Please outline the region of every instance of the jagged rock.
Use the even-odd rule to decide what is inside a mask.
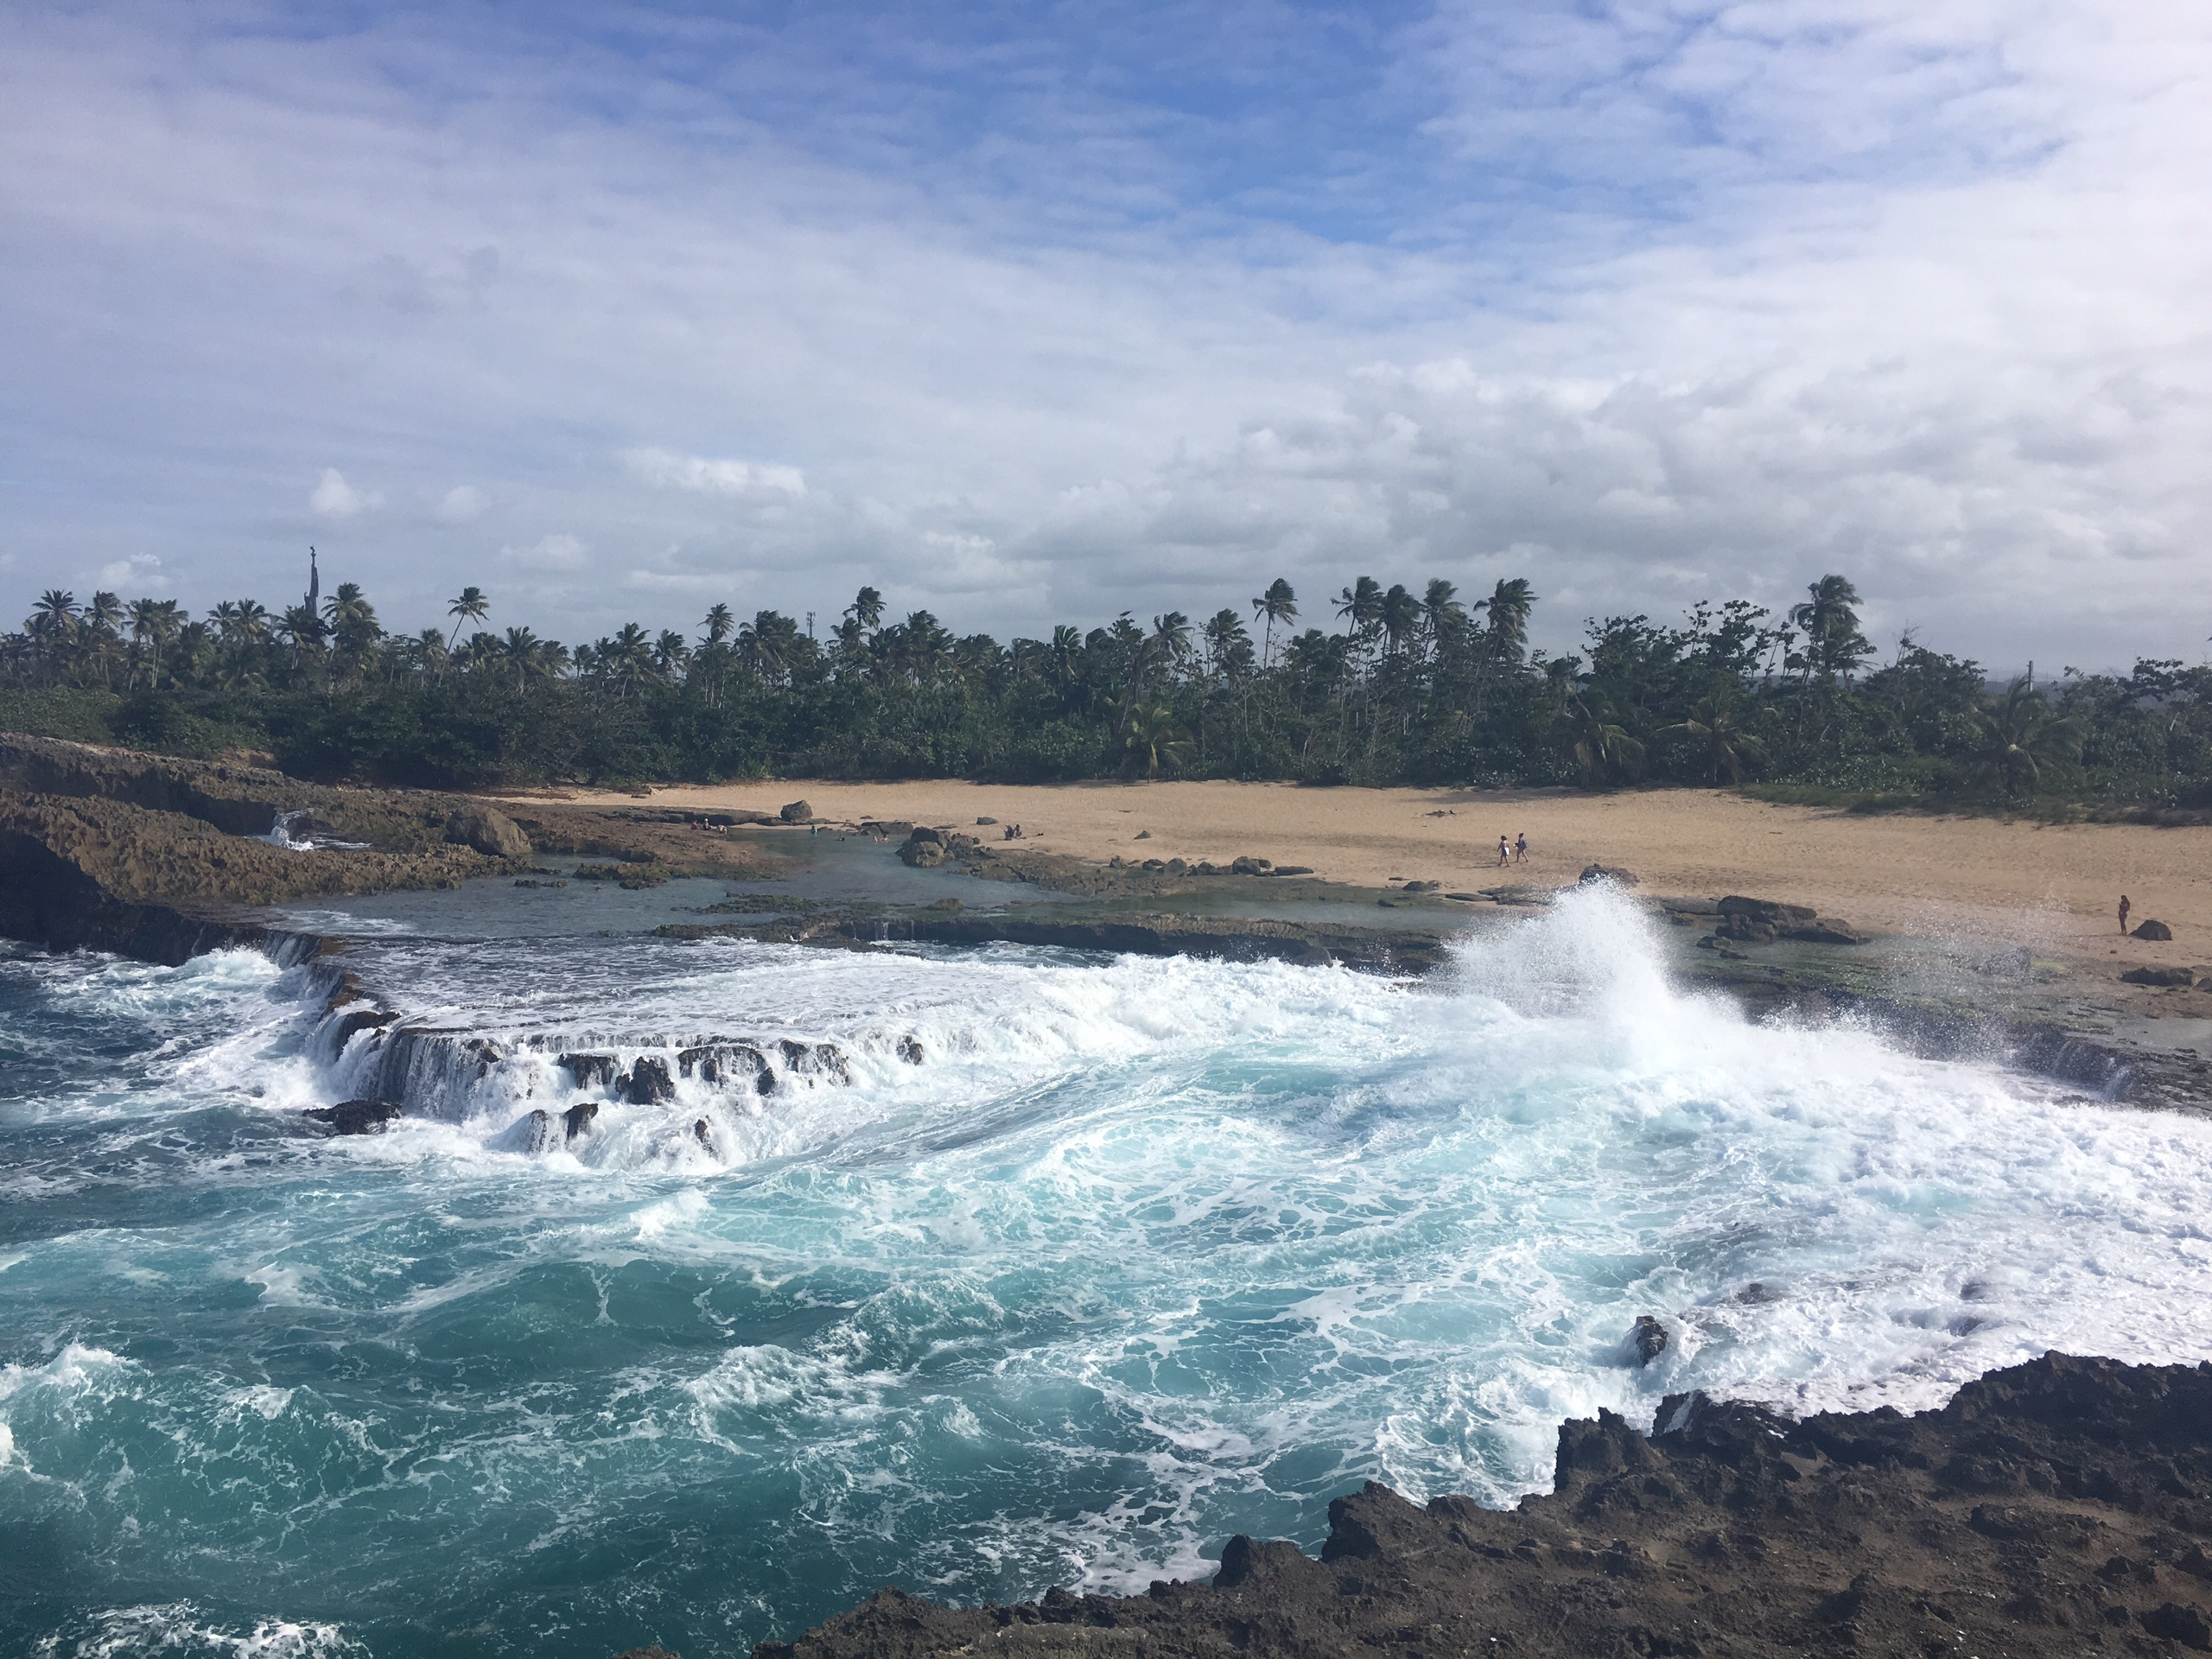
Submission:
[[[814,817],[810,804],[801,798],[781,806],[779,816],[783,822],[789,823],[807,823]]]
[[[1648,1365],[1669,1347],[1669,1334],[1662,1322],[1651,1315],[1639,1315],[1631,1334],[1631,1343],[1640,1364]]]
[[[564,1141],[572,1141],[589,1130],[601,1109],[600,1103],[594,1102],[582,1102],[571,1106],[562,1115],[564,1127]]]
[[[381,1133],[391,1121],[403,1114],[400,1103],[383,1099],[351,1099],[330,1106],[306,1109],[305,1116],[328,1125],[336,1135],[353,1135]]]
[[[995,826],[1000,823],[995,817],[988,816],[980,816],[976,818],[975,822],[977,826]]]
[[[1230,868],[1233,874],[1249,875],[1264,875],[1272,868],[1270,860],[1247,855],[1239,855],[1232,861]]]
[[[752,1082],[759,1093],[771,1092],[772,1084],[766,1055],[758,1048],[747,1044],[725,1043],[702,1046],[683,1050],[677,1056],[680,1076],[688,1077],[696,1075],[703,1082],[716,1087]]]
[[[696,1139],[700,1144],[711,1149],[713,1144],[709,1121],[705,1117],[696,1119],[693,1127],[693,1133]]]
[[[1290,865],[1274,866],[1262,874],[1278,877],[1289,877],[1313,874],[1313,869],[1310,867]]]
[[[553,1116],[543,1109],[534,1109],[518,1118],[490,1143],[495,1149],[531,1154],[542,1154],[557,1144],[558,1135],[553,1126]]]
[[[472,804],[452,811],[446,822],[443,836],[447,842],[468,847],[488,856],[504,859],[518,859],[531,857],[533,849],[527,836],[512,818],[489,807]]]
[[[2186,988],[2195,983],[2196,973],[2189,968],[2166,968],[2145,967],[2126,970],[2119,976],[2123,982],[2147,987]]]
[[[2148,942],[2171,942],[2174,936],[2170,926],[2162,921],[2155,919],[2145,919],[2132,931],[2132,938]]]
[[[1635,874],[1624,869],[1592,863],[1583,869],[1579,879],[1580,885],[1590,885],[1600,882],[1608,882],[1625,887],[1633,887],[1639,884]]]
[[[2164,1637],[2198,1651],[2212,1650],[2212,1624],[2203,1611],[2193,1607],[2169,1601],[2140,1614],[2139,1622],[2146,1633],[2155,1637]]]
[[[613,1085],[620,1071],[619,1058],[612,1054],[584,1053],[562,1053],[556,1063],[572,1075],[577,1087],[587,1088]]]
[[[824,1042],[810,1044],[787,1039],[779,1040],[778,1046],[786,1071],[798,1075],[822,1077],[842,1085],[851,1082],[849,1066],[842,1051],[834,1044]]]
[[[1756,1406],[1675,1394],[1660,1403],[1649,1437],[1611,1412],[1560,1427],[1554,1491],[1499,1511],[1449,1495],[1417,1506],[1376,1482],[1332,1503],[1320,1560],[1281,1541],[1231,1538],[1211,1584],[1162,1581],[1128,1599],[1053,1592],[1032,1603],[946,1609],[891,1588],[790,1643],[761,1643],[753,1659],[913,1659],[956,1653],[1145,1655],[1170,1659],[1230,1655],[1515,1655],[1531,1659],[1623,1655],[1779,1659],[1808,1654],[1943,1655],[2077,1659],[2087,1653],[2208,1650],[2203,1591],[2184,1562],[2212,1524],[2202,1495],[2212,1475],[2212,1366],[2130,1367],[2056,1354],[1971,1382],[1942,1409],[1909,1417],[1890,1409],[1789,1418]],[[1996,1503],[1961,1490],[1946,1471],[1962,1457],[2008,1470],[2023,1496]]]
[[[1188,863],[1180,857],[1167,859],[1165,866],[1166,873],[1172,876],[1180,876],[1187,874],[1189,870]]]
[[[1145,840],[1152,838],[1151,833],[1147,829],[1138,832],[1133,839],[1139,840]]]
[[[675,1084],[666,1062],[655,1057],[646,1056],[636,1059],[628,1073],[617,1081],[616,1091],[620,1098],[631,1104],[655,1104],[671,1099],[675,1092]]]
[[[1156,858],[1144,860],[1140,868],[1148,873],[1157,873],[1164,871],[1167,868],[1166,861]]]

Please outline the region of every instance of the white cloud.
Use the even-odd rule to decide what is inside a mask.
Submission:
[[[410,16],[323,36],[92,3],[11,16],[0,64],[0,317],[22,365],[0,389],[0,448],[47,483],[0,501],[8,544],[156,547],[188,600],[294,591],[295,524],[272,515],[243,570],[239,506],[336,454],[434,516],[380,514],[334,469],[312,499],[376,565],[380,609],[433,618],[483,550],[452,477],[498,479],[499,513],[569,530],[499,556],[517,569],[632,569],[626,585],[579,583],[521,621],[573,638],[709,590],[746,608],[826,609],[867,580],[968,630],[1241,601],[1276,573],[1319,594],[1355,575],[1535,580],[1541,639],[1570,645],[1581,617],[1741,591],[1781,604],[1826,568],[1852,573],[1883,620],[1920,622],[1931,642],[2004,662],[2197,653],[2212,620],[2190,610],[2212,532],[2212,16],[2172,0],[2099,9],[2029,0],[1664,0],[1633,6],[1452,4],[1382,47],[1384,88],[1305,103],[1261,84],[1245,127],[1196,124],[1053,81],[1033,129],[997,105],[973,147],[900,128],[905,104],[871,98],[868,124],[767,115],[706,73],[677,83],[591,42],[505,36],[498,73],[474,67],[486,38]],[[1262,193],[1211,194],[1221,149],[1292,108],[1309,122],[1365,99],[1369,119],[1317,194],[1291,160]],[[18,610],[54,578],[27,557],[0,575]],[[646,445],[702,434],[739,455],[803,455],[798,467]],[[450,96],[417,97],[410,67],[435,57]],[[731,73],[784,73],[775,47]]]
[[[326,467],[308,499],[308,506],[319,516],[337,520],[350,518],[382,504],[383,497],[378,493],[363,493],[354,489],[337,469]]]
[[[470,485],[460,485],[449,489],[440,501],[436,515],[442,522],[453,524],[463,524],[474,522],[482,516],[488,505],[488,499],[483,491]]]
[[[735,496],[776,493],[796,497],[806,493],[803,471],[795,467],[683,454],[653,447],[628,449],[623,457],[633,474],[648,485],[693,492]]]
[[[504,546],[501,550],[501,558],[509,564],[522,569],[547,572],[569,572],[583,569],[588,562],[588,545],[575,535],[554,532],[527,547]]]
[[[99,588],[120,593],[132,593],[160,580],[162,563],[157,556],[137,555],[101,566],[95,574]]]

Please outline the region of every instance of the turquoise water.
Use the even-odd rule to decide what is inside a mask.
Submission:
[[[1548,1484],[1557,1422],[1604,1404],[1646,1421],[1664,1393],[1697,1386],[1802,1407],[1936,1403],[1967,1377],[2054,1346],[2145,1360],[2207,1357],[2212,1124],[2082,1104],[1994,1070],[1901,1057],[1865,1033],[1763,1030],[1668,988],[1642,921],[1595,893],[1465,950],[1455,973],[1419,986],[1330,970],[1000,951],[955,955],[587,938],[366,942],[348,963],[431,1039],[404,1079],[416,1116],[383,1136],[334,1140],[305,1130],[298,1110],[391,1075],[368,1033],[331,1051],[316,972],[237,952],[168,970],[90,957],[0,960],[0,1651],[48,1655],[606,1655],[652,1639],[699,1659],[794,1631],[887,1581],[964,1601],[1199,1575],[1237,1530],[1319,1541],[1329,1498],[1368,1478],[1500,1503]],[[564,1049],[666,1057],[705,1037],[836,1043],[850,1080],[784,1070],[772,1094],[683,1079],[674,1100],[626,1105],[558,1068]],[[590,1098],[601,1111],[576,1139],[531,1153],[516,1120]],[[1642,1312],[1669,1322],[1673,1347],[1640,1370],[1622,1340]]]

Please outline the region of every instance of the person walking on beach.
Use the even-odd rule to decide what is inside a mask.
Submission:
[[[2123,893],[2120,899],[2118,908],[2118,917],[2120,931],[2125,936],[2127,931],[2127,922],[2132,906],[2128,897]]]
[[[1518,835],[1515,842],[1513,861],[1516,864],[1524,861],[1528,849],[1528,841],[1524,831]]]
[[[1501,834],[1498,843],[1498,865],[1503,868],[1510,862],[1510,852],[1509,843],[1505,836]]]

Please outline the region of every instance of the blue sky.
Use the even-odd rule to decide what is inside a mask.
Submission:
[[[400,625],[433,620],[464,581],[492,590],[495,621],[580,639],[627,619],[685,626],[715,601],[834,615],[860,583],[1001,635],[1133,609],[1209,612],[1288,575],[1309,607],[1351,578],[1534,581],[1543,641],[1571,645],[1583,618],[1744,593],[1780,606],[1826,569],[1853,575],[1885,639],[1904,628],[2003,665],[2201,655],[2211,629],[2212,16],[2164,0],[2114,7],[2005,0],[1521,4],[276,6],[205,3],[18,5],[0,15],[0,615],[51,583],[214,600],[289,591],[310,541]]]

